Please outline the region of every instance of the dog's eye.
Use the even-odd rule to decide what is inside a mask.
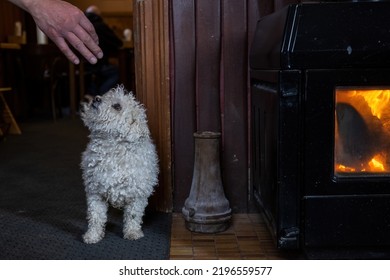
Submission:
[[[120,104],[118,103],[114,104],[112,106],[115,110],[120,111],[122,108]]]

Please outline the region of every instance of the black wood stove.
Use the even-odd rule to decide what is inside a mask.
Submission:
[[[291,5],[282,10],[261,19],[258,23],[250,57],[251,73],[252,119],[252,178],[255,198],[265,214],[278,248],[303,250],[313,258],[390,258],[390,2],[323,2]]]

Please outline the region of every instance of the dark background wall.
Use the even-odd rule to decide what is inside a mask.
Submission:
[[[250,117],[248,108],[250,104],[248,55],[255,26],[259,18],[285,6],[289,1],[255,0],[171,0],[171,25],[172,109],[174,184],[174,211],[180,211],[190,191],[193,170],[194,150],[193,131],[217,131],[222,133],[221,160],[222,178],[226,195],[234,212],[244,212],[253,210],[249,173],[250,159],[250,142],[249,135]]]
[[[7,40],[7,36],[15,34],[14,33],[14,22],[16,21],[20,21],[24,23],[23,13],[21,9],[18,8],[12,4],[7,1],[0,1],[0,42],[6,42]]]

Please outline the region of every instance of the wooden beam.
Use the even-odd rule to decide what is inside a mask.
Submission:
[[[135,57],[136,97],[146,106],[150,130],[157,147],[160,163],[160,169],[159,184],[150,202],[151,206],[160,211],[172,211],[172,186],[171,153],[171,137],[170,104],[169,55],[169,31],[168,0],[134,0],[134,45]]]

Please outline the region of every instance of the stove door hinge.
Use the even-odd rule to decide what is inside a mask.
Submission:
[[[291,228],[287,228],[281,229],[278,241],[278,247],[281,249],[299,249],[299,232],[300,234],[299,228],[295,227],[289,227]]]

